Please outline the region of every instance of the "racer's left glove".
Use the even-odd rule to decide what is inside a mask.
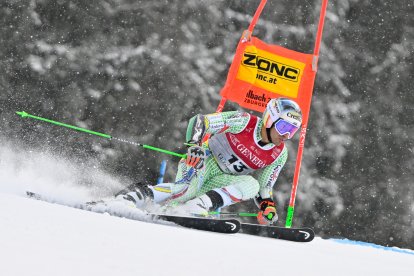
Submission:
[[[260,210],[257,217],[259,224],[266,225],[270,225],[277,221],[278,217],[275,204],[273,200],[269,198],[265,199],[261,199],[259,206]]]

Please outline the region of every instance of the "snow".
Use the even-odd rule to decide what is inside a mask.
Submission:
[[[395,251],[384,250],[380,247],[364,246],[351,243],[340,243],[334,240],[325,240],[318,238],[309,243],[297,243],[239,234],[229,235],[186,229],[174,226],[154,224],[85,211],[65,206],[40,201],[2,192],[0,196],[0,245],[1,275],[131,275],[275,275],[280,274],[305,275],[412,275],[414,259],[414,251],[406,250]]]
[[[175,226],[156,224],[85,211],[61,205],[25,198],[25,190],[41,193],[49,200],[71,206],[96,198],[110,194],[122,185],[118,180],[86,162],[60,158],[44,152],[31,151],[11,146],[6,143],[0,149],[0,275],[37,275],[48,276],[63,275],[98,276],[115,275],[198,275],[281,275],[413,275],[414,251],[395,248],[385,248],[380,246],[345,240],[325,240],[318,238],[309,243],[298,243],[239,234],[229,235],[186,229]],[[141,211],[124,206],[116,210],[131,218],[144,219]],[[80,185],[85,181],[91,185],[87,186]]]

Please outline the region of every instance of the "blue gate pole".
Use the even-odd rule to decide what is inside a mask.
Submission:
[[[157,184],[159,184],[163,183],[167,164],[167,160],[163,160],[160,166],[159,176],[157,180]]]

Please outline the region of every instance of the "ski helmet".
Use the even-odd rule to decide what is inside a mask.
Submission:
[[[275,127],[276,131],[281,135],[289,134],[289,139],[291,139],[296,132],[300,127],[302,122],[302,113],[300,108],[298,104],[294,101],[287,98],[276,98],[270,100],[267,105],[266,109],[263,114],[262,118],[265,126],[268,129]]]

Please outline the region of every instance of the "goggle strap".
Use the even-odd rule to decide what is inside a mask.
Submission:
[[[273,123],[271,128],[266,128],[266,132],[268,141],[271,143],[272,143],[271,137],[271,133],[270,133],[272,128],[274,125],[274,123]]]

